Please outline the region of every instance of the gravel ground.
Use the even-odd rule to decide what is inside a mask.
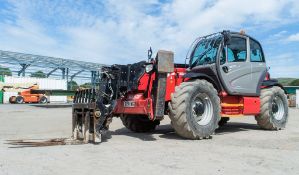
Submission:
[[[71,108],[48,109],[35,107],[28,105],[0,105],[0,175],[24,175],[83,174],[167,174],[280,174],[299,174],[299,109],[290,109],[289,121],[286,129],[279,131],[267,131],[259,129],[253,117],[236,118],[231,120],[227,125],[217,130],[212,139],[195,141],[182,139],[176,135],[171,127],[168,117],[160,125],[155,132],[144,134],[133,133],[123,127],[120,120],[115,117],[110,129],[112,138],[98,145],[70,145],[46,147],[16,148],[8,148],[12,145],[6,144],[8,139],[46,139],[66,137],[71,136]]]

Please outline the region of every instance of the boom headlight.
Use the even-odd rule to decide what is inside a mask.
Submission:
[[[148,73],[152,71],[153,69],[153,64],[149,64],[145,66],[145,70],[147,74]]]

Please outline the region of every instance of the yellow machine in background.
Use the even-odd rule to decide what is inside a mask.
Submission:
[[[43,94],[33,94],[32,95],[31,90],[37,90],[39,89],[39,85],[36,83],[1,83],[0,86],[1,90],[5,92],[18,92],[18,96],[12,96],[9,98],[9,102],[12,103],[19,103],[17,104],[26,103],[47,103],[48,101],[47,97]]]

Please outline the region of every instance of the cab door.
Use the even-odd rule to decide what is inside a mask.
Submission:
[[[256,95],[256,84],[252,80],[252,66],[250,61],[249,46],[249,39],[247,36],[235,34],[231,36],[230,42],[224,45],[222,52],[219,59],[220,59],[218,69],[219,77],[225,90],[231,95]]]
[[[253,39],[250,39],[250,54],[251,70],[252,72],[251,77],[251,81],[254,86],[256,95],[259,96],[260,94],[261,84],[262,82],[265,78],[267,71],[264,55],[262,48],[259,42]]]

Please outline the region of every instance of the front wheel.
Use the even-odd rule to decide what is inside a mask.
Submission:
[[[156,126],[160,124],[160,121],[157,120],[153,121],[149,120],[147,116],[141,115],[126,115],[121,117],[120,117],[123,124],[126,128],[134,132],[149,132],[155,130]]]
[[[171,123],[177,134],[185,138],[192,139],[198,139],[209,138],[214,132],[218,127],[218,123],[220,120],[220,100],[218,94],[216,90],[211,83],[205,80],[194,80],[196,81],[184,82],[179,86],[175,88],[175,92],[172,94],[171,99],[169,106]]]
[[[288,105],[287,98],[284,92],[281,88],[277,86],[273,86],[273,87],[261,90],[261,96],[260,94],[261,103],[260,114],[254,117],[257,121],[257,123],[261,128],[271,130],[278,130],[284,128],[285,128],[288,118]]]
[[[47,97],[43,96],[41,96],[39,100],[39,103],[44,104],[48,102],[48,101]]]
[[[16,99],[16,103],[20,104],[24,103],[24,98],[21,96],[17,96]]]

